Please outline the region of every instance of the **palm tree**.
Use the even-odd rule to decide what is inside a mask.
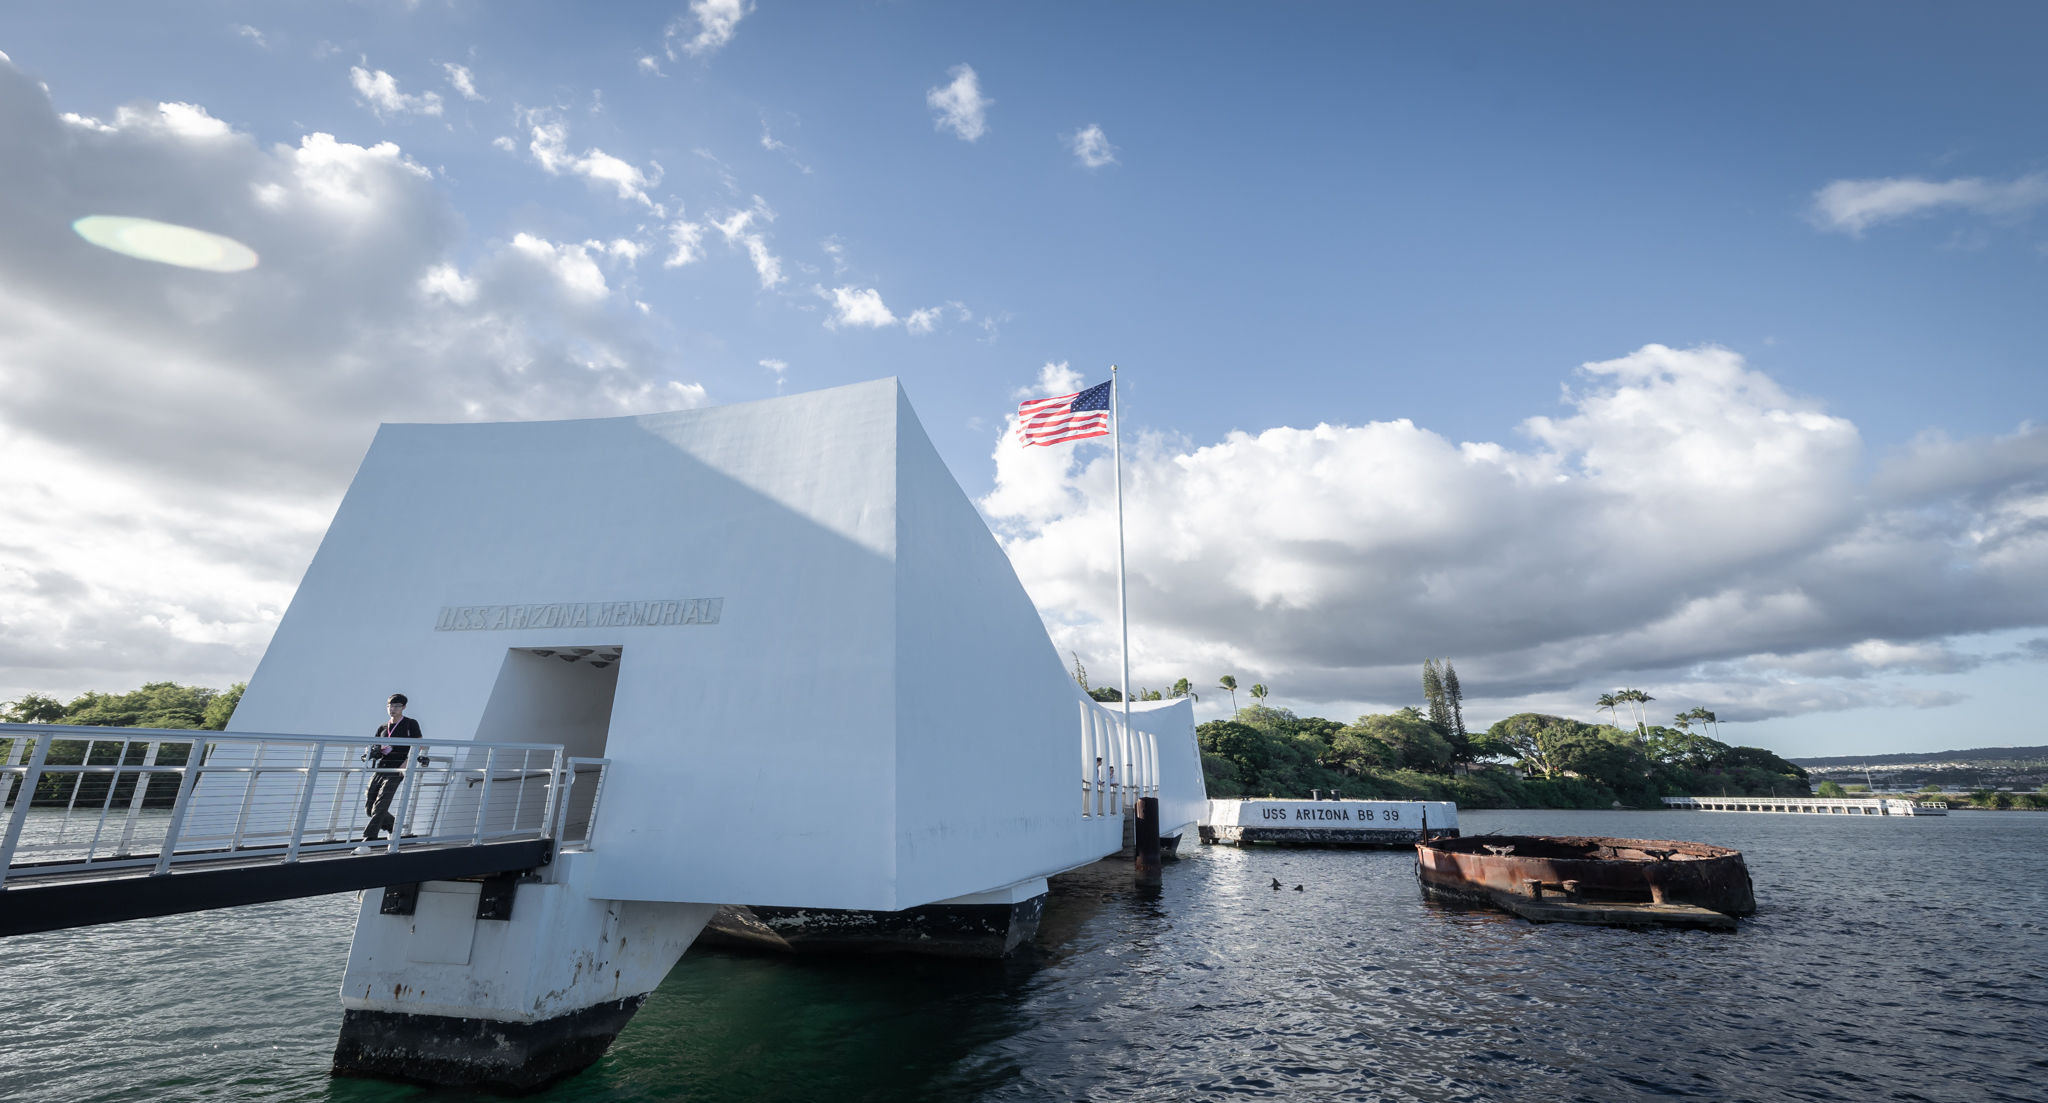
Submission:
[[[1718,719],[1714,712],[1702,706],[1694,709],[1693,714],[1696,718],[1711,726],[1718,740]]]
[[[1640,689],[1626,688],[1616,693],[1617,700],[1630,703],[1637,718],[1639,734],[1646,728],[1647,717],[1641,706],[1652,702],[1656,699]]]
[[[1168,693],[1168,697],[1175,699],[1186,697],[1194,701],[1199,701],[1199,696],[1192,691],[1191,681],[1183,676],[1175,682]]]
[[[1232,703],[1233,715],[1237,708],[1234,695],[1238,684],[1234,675],[1225,674],[1219,680],[1218,686],[1230,692]]]
[[[1262,704],[1264,700],[1268,695],[1268,688],[1263,684],[1255,684],[1250,687],[1250,692],[1253,697]]]
[[[1696,718],[1693,712],[1682,712],[1675,715],[1674,724],[1681,730],[1689,733],[1691,725]]]
[[[1607,710],[1614,714],[1614,718],[1618,721],[1618,708],[1622,701],[1615,693],[1603,693],[1596,699],[1596,711]]]

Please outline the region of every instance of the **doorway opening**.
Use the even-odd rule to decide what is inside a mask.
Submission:
[[[494,752],[488,771],[494,779],[487,798],[480,788],[474,798],[489,801],[480,818],[491,824],[535,819],[552,807],[557,845],[589,844],[603,782],[603,766],[574,759],[604,759],[622,657],[622,645],[509,648],[475,735],[479,743],[562,744],[568,769],[566,790],[550,793],[554,780],[552,752],[525,751],[516,753]]]
[[[507,653],[475,735],[477,741],[562,744],[570,757],[604,757],[622,655],[621,645],[596,647],[512,648]]]

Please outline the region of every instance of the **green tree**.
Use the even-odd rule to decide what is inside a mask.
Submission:
[[[1647,721],[1646,706],[1657,699],[1640,689],[1628,688],[1616,694],[1616,699],[1632,704],[1637,717],[1637,731],[1647,737]]]
[[[1078,656],[1077,652],[1069,651],[1074,659],[1072,675],[1077,684],[1086,692],[1090,689],[1087,671]]]
[[[1818,797],[1832,799],[1838,799],[1847,797],[1847,791],[1837,782],[1830,780],[1822,782],[1818,787],[1817,792]]]
[[[1471,740],[1462,716],[1462,689],[1453,664],[1447,658],[1442,665],[1441,683],[1450,714],[1449,739],[1453,747],[1457,761],[1469,763],[1474,757],[1470,747]]]
[[[1272,752],[1266,735],[1252,726],[1234,721],[1209,721],[1197,727],[1198,744],[1203,752],[1216,755],[1230,762],[1243,782],[1250,785],[1272,762]]]
[[[7,704],[4,711],[0,711],[0,720],[13,723],[45,724],[60,722],[65,714],[65,705],[52,696],[30,692]]]
[[[1236,710],[1235,697],[1234,696],[1238,683],[1234,675],[1227,674],[1220,677],[1218,686],[1229,692],[1231,696],[1233,714]]]
[[[1345,726],[1335,733],[1327,759],[1329,764],[1339,769],[1361,776],[1379,771],[1400,768],[1400,756],[1385,742],[1361,726],[1367,718],[1361,718],[1360,725]]]
[[[65,724],[176,729],[199,729],[205,726],[207,708],[218,692],[210,688],[187,686],[166,681],[149,683],[125,694],[87,692],[66,705],[64,717],[56,722]]]
[[[1648,752],[1654,761],[1670,767],[1693,770],[1709,768],[1731,749],[1727,745],[1706,736],[1688,732],[1679,732],[1660,727],[1650,732],[1647,745]]]
[[[1439,731],[1449,733],[1451,726],[1450,710],[1440,670],[1435,659],[1425,659],[1422,668],[1422,689],[1429,722],[1437,726]]]
[[[1616,693],[1603,693],[1596,700],[1596,712],[1603,710],[1610,711],[1618,722],[1618,711],[1623,701]]]
[[[1122,694],[1116,687],[1110,686],[1096,687],[1088,690],[1089,695],[1096,701],[1101,702],[1115,703],[1123,700]]]
[[[1572,768],[1575,742],[1591,737],[1593,727],[1566,718],[1537,713],[1522,713],[1499,721],[1489,729],[1488,736],[1517,758],[1525,771],[1542,774],[1544,778],[1555,778]]]
[[[247,682],[240,682],[232,685],[230,689],[213,697],[208,703],[204,712],[202,726],[207,729],[224,732],[247,687]]]
[[[1185,697],[1198,702],[1200,697],[1192,689],[1190,679],[1183,677],[1177,680],[1168,692],[1167,697],[1176,699]]]
[[[1404,712],[1363,716],[1344,730],[1361,755],[1375,742],[1386,747],[1392,756],[1394,767],[1434,774],[1449,774],[1453,760],[1452,747],[1437,727],[1411,710]]]
[[[1250,694],[1259,704],[1263,704],[1269,692],[1268,688],[1263,684],[1256,683],[1250,687]]]

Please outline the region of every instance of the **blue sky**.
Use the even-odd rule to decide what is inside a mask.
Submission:
[[[0,245],[14,245],[0,317],[16,530],[47,535],[0,556],[18,611],[0,631],[0,694],[110,688],[157,675],[219,683],[246,677],[377,420],[626,413],[900,376],[953,472],[1003,537],[1060,645],[1109,671],[1101,449],[1023,456],[1001,438],[1019,393],[1096,380],[1120,362],[1134,447],[1137,682],[1266,680],[1281,703],[1334,716],[1409,702],[1422,656],[1451,655],[1483,720],[1528,706],[1590,715],[1590,697],[1623,684],[1721,712],[1727,736],[1800,755],[2044,741],[2029,711],[2048,635],[2048,440],[2042,432],[2048,130],[2038,8],[2026,5],[1369,5],[501,4],[421,3],[15,6],[0,14],[0,49],[12,60],[0,130],[20,174],[0,208]],[[83,213],[137,214],[241,237],[265,257],[240,285],[105,256],[47,233]],[[125,507],[158,554],[145,584],[94,526]],[[234,556],[201,555],[191,534],[233,528]]]

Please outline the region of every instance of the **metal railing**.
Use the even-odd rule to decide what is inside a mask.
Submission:
[[[1879,815],[1910,815],[1921,814],[1913,801],[1900,798],[1810,797],[1730,797],[1689,796],[1661,798],[1667,808],[1678,810],[1773,812],[1818,814]]]
[[[414,744],[402,768],[377,768],[363,738],[49,725],[0,724],[0,887],[13,877],[99,871],[160,874],[198,861],[294,862],[307,855],[352,851],[365,844],[377,852],[551,838],[559,849],[588,849],[609,759],[567,757],[562,745],[455,742]],[[378,775],[400,779],[388,809],[398,826],[377,842],[363,843],[369,787]]]
[[[1120,717],[1108,709],[1082,701],[1081,707],[1082,817],[1122,816],[1143,797],[1159,795],[1159,763],[1158,736],[1135,728],[1127,730]]]

